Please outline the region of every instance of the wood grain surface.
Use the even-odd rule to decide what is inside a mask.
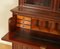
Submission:
[[[0,43],[0,49],[12,49],[12,46]]]

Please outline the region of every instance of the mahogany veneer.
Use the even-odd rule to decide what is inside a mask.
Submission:
[[[12,49],[60,49],[60,0],[19,0],[18,6],[15,8],[11,10],[11,11],[13,15],[13,17],[9,18],[8,22],[9,20],[8,24],[9,22],[9,33],[1,39],[6,40],[12,42]]]

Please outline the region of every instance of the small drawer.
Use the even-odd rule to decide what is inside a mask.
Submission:
[[[17,24],[17,27],[23,27],[23,24]]]
[[[17,19],[24,19],[24,16],[21,16],[17,15]]]
[[[25,26],[22,28],[31,29],[31,26],[27,25],[23,25]]]
[[[17,23],[23,23],[25,21],[23,20],[17,20]]]
[[[31,22],[28,21],[24,21],[24,24],[31,25]]]
[[[31,21],[31,18],[29,17],[24,17],[24,20]]]

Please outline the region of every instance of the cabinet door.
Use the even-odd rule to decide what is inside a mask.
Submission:
[[[27,4],[31,6],[43,8],[51,9],[53,5],[54,0],[25,0],[25,4]]]

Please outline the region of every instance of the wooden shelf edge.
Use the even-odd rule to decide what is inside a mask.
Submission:
[[[9,38],[9,33],[7,33],[3,38],[2,36],[2,40],[10,42],[12,42]]]

